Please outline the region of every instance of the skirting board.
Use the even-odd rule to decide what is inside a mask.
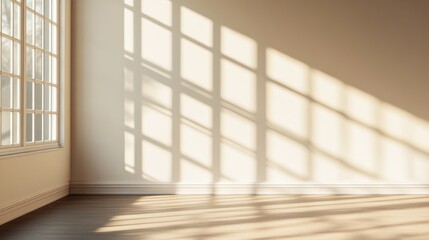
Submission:
[[[117,183],[71,183],[70,190],[70,194],[126,194],[145,195],[168,194],[429,194],[429,184],[264,184],[225,184],[221,183],[211,184],[200,184],[168,183],[164,184],[160,183],[155,184]]]
[[[0,208],[0,225],[19,217],[55,201],[68,195],[69,193],[69,184],[57,187],[28,196],[28,197],[19,201],[12,203]]]

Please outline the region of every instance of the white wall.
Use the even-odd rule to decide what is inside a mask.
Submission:
[[[349,1],[331,0],[325,1],[295,0],[291,1],[261,0],[211,1],[185,0],[181,1],[125,0],[75,0],[73,7],[73,129],[72,178],[75,192],[103,191],[100,187],[128,186],[131,191],[152,192],[165,186],[165,192],[176,192],[182,186],[197,186],[208,189],[213,184],[241,184],[245,186],[289,186],[296,184],[319,187],[334,184],[365,185],[384,187],[388,184],[407,184],[424,189],[429,180],[429,112],[428,108],[429,68],[429,16],[423,10],[429,7],[428,2],[415,0]]]
[[[70,156],[71,152],[70,143],[70,50],[70,0],[62,1],[62,12],[65,22],[61,29],[65,30],[61,33],[63,38],[61,56],[63,62],[61,75],[64,80],[61,84],[62,91],[61,100],[62,104],[61,111],[61,117],[62,123],[61,130],[61,143],[62,147],[49,150],[0,157],[0,224],[10,220],[44,205],[64,196],[68,194],[68,188],[70,177]]]

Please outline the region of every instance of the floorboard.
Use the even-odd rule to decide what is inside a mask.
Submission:
[[[425,239],[429,239],[429,195],[306,195],[302,196],[292,195],[171,195],[149,196],[77,196],[69,196],[8,223],[0,226],[0,240],[18,240],[39,239],[43,240],[80,239],[123,239],[127,240],[144,239],[181,239],[194,240],[227,239],[237,240],[241,239],[268,240],[275,239],[302,240],[307,239],[348,240]]]

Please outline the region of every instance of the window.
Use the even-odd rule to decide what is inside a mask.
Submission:
[[[5,149],[21,151],[25,146],[25,149],[35,147],[58,146],[58,134],[59,68],[59,47],[58,0],[0,0],[1,18],[0,30],[1,74],[0,84],[1,88],[0,95],[0,150],[4,153]]]

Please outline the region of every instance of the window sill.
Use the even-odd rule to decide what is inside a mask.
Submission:
[[[24,147],[20,147],[8,149],[1,149],[0,152],[0,160],[16,157],[19,157],[42,153],[53,151],[57,151],[65,148],[58,143],[51,143],[53,144],[33,145],[32,145]]]

